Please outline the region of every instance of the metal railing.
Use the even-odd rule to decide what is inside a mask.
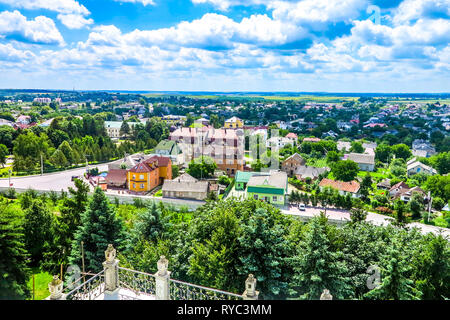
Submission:
[[[66,296],[66,300],[94,300],[102,294],[103,294],[105,290],[104,275],[104,269],[102,271],[95,275],[85,282],[81,284],[74,289],[69,292]]]
[[[230,292],[223,291],[215,289],[192,284],[184,282],[178,280],[170,279],[169,288],[170,300],[238,300],[243,299],[242,295],[235,294]]]
[[[156,292],[156,283],[155,276],[151,274],[138,271],[121,267],[119,267],[119,286],[122,288],[128,289],[134,292],[137,296],[140,294],[154,295]]]

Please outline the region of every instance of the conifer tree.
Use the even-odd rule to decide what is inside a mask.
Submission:
[[[69,262],[81,266],[81,242],[83,241],[83,246],[86,271],[99,272],[102,268],[102,263],[105,259],[104,252],[109,244],[112,244],[117,250],[121,250],[125,249],[125,238],[123,221],[117,217],[114,209],[110,204],[104,192],[97,186],[92,197],[89,202],[87,208],[81,217],[81,224],[77,229],[74,240],[72,243],[72,249]]]
[[[40,199],[35,199],[29,208],[25,210],[25,221],[24,225],[25,243],[26,248],[30,255],[31,261],[31,266],[37,266],[43,262],[44,252],[53,246],[55,231],[54,232],[55,224],[55,218],[48,208],[45,202]]]
[[[138,218],[134,226],[133,234],[134,236],[134,240],[143,239],[149,241],[155,241],[159,237],[160,237],[164,230],[164,221],[163,221],[161,208],[159,208],[154,202],[146,208],[148,209],[142,213],[138,214]]]
[[[386,267],[381,269],[381,284],[377,287],[366,294],[364,296],[369,299],[386,300],[403,300],[420,299],[421,292],[413,287],[413,281],[406,276],[410,269],[406,260],[401,257],[400,251],[395,246],[389,250],[389,254],[387,258]]]
[[[348,297],[350,291],[349,279],[346,277],[347,269],[344,263],[340,261],[342,255],[330,250],[330,242],[327,236],[324,217],[320,216],[312,219],[309,225],[310,229],[306,237],[304,245],[299,246],[297,254],[293,259],[293,265],[295,273],[292,284],[292,289],[291,293],[302,299],[319,299],[324,289],[328,289],[335,299],[342,299]]]
[[[274,221],[274,217],[269,214],[264,208],[258,208],[250,218],[246,224],[242,226],[243,230],[242,236],[238,239],[240,246],[239,254],[241,265],[238,269],[241,275],[246,276],[251,273],[257,278],[258,286],[262,295],[265,299],[278,298],[288,295],[288,282],[290,274],[287,267],[286,258],[289,252],[289,242],[285,239],[284,230],[279,222]]]
[[[27,266],[27,261],[28,257],[25,248],[24,243],[23,216],[15,209],[2,205],[0,208],[0,300],[7,299],[24,299],[30,296],[29,290],[27,286],[29,275],[29,270]]]

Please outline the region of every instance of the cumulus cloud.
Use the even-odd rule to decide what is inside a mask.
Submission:
[[[94,23],[93,19],[87,19],[80,15],[74,14],[58,14],[57,18],[61,21],[61,23],[65,25],[67,28],[72,29],[80,29],[88,25],[90,25]]]
[[[73,0],[0,0],[0,3],[4,3],[13,7],[27,9],[31,10],[42,9],[59,12],[65,14],[75,14],[86,15],[90,14],[86,7],[82,5],[77,1]]]
[[[93,24],[94,20],[84,18],[90,14],[88,9],[77,1],[73,0],[0,0],[0,3],[4,3],[16,8],[21,8],[31,10],[46,9],[44,10],[54,11],[59,13],[57,17],[63,25],[70,29],[80,29],[88,25]]]
[[[279,21],[274,20],[265,15],[254,15],[237,22],[223,15],[209,13],[198,19],[191,22],[181,22],[175,27],[150,30],[137,30],[123,35],[120,30],[114,26],[102,26],[98,27],[90,34],[86,45],[105,45],[110,46],[119,45],[123,43],[145,46],[152,46],[156,45],[166,49],[177,50],[181,47],[190,47],[217,50],[229,49],[240,43],[259,45],[277,45],[287,43],[307,36],[307,32],[300,27],[290,24],[284,24]]]
[[[431,18],[450,18],[450,0],[404,0],[394,11],[393,21],[395,25],[400,25],[414,21],[418,19]]]
[[[0,37],[24,42],[40,44],[56,44],[63,45],[64,41],[62,36],[56,27],[53,20],[44,16],[38,16],[33,20],[29,20],[18,11],[16,10],[12,12],[6,11],[0,13]]]
[[[17,62],[22,63],[27,61],[35,57],[35,56],[32,52],[28,50],[23,51],[15,48],[10,44],[0,44],[0,59],[1,61],[12,62]]]

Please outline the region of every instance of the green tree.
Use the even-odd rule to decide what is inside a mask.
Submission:
[[[392,153],[392,149],[388,144],[382,143],[375,149],[375,159],[385,163],[388,163],[390,159]]]
[[[25,246],[30,255],[31,261],[31,266],[39,266],[43,261],[44,253],[53,246],[55,234],[55,219],[48,207],[41,199],[35,199],[29,208],[25,210],[24,235],[25,233]]]
[[[6,159],[9,154],[8,148],[3,144],[0,144],[0,163],[2,164],[3,168],[6,163]]]
[[[333,252],[330,247],[330,241],[327,235],[324,222],[327,219],[323,216],[314,218],[309,223],[310,228],[305,240],[300,246],[296,255],[293,260],[295,274],[293,278],[292,287],[292,293],[296,296],[302,299],[319,299],[324,289],[328,289],[333,296],[338,299],[343,299],[351,295],[349,281],[346,275],[348,269],[341,260],[341,254],[337,252]]]
[[[357,141],[353,141],[351,144],[351,146],[350,151],[356,153],[364,153],[364,149],[365,150],[361,142]]]
[[[360,193],[363,198],[363,199],[367,199],[372,188],[372,179],[369,173],[367,173],[363,179],[360,186]]]
[[[333,174],[336,179],[342,181],[347,181],[345,182],[351,181],[355,179],[359,171],[359,167],[357,163],[351,160],[340,160],[333,165],[331,169]]]
[[[66,158],[64,154],[61,150],[57,149],[49,159],[51,163],[57,167],[62,168],[64,168],[68,166],[69,165],[69,161]]]
[[[423,212],[424,206],[424,201],[423,197],[420,193],[416,192],[414,192],[409,202],[409,207],[413,218],[419,218],[421,215],[422,210]]]
[[[101,270],[104,259],[104,252],[110,243],[119,251],[125,249],[126,241],[123,221],[117,217],[114,209],[110,204],[104,192],[97,186],[92,197],[89,202],[86,210],[81,217],[81,224],[77,229],[72,245],[72,249],[69,261],[74,264],[81,265],[81,243],[83,240],[84,246],[84,250],[86,270],[93,272],[97,272]]]
[[[158,207],[154,202],[148,206],[146,210],[138,215],[137,220],[135,223],[132,234],[135,236],[135,240],[139,239],[143,239],[149,241],[155,241],[162,236],[165,228],[165,222],[162,216],[162,212],[160,207]]]
[[[11,300],[28,298],[30,294],[27,284],[30,271],[27,266],[28,256],[25,247],[25,237],[23,227],[23,215],[19,210],[14,209],[10,206],[2,204],[0,207],[0,300],[12,299]]]
[[[409,147],[405,144],[399,144],[392,146],[392,151],[396,158],[401,158],[405,160],[407,160],[412,154]]]
[[[123,121],[120,129],[120,134],[125,136],[129,134],[130,132],[130,128],[127,121]]]
[[[193,159],[189,164],[187,171],[187,173],[194,177],[198,179],[203,178],[208,178],[214,175],[214,172],[217,167],[217,166],[213,159],[209,157],[204,157]]]
[[[339,154],[335,151],[329,151],[327,154],[326,161],[328,165],[332,165],[334,163],[338,162],[340,159]]]
[[[241,264],[239,268],[239,273],[243,275],[254,274],[258,281],[258,286],[262,294],[265,299],[285,297],[288,289],[289,273],[286,267],[287,257],[290,250],[288,241],[285,238],[285,232],[281,224],[274,222],[274,217],[269,214],[264,208],[258,208],[243,227],[243,233],[238,240],[240,245],[239,254]]]
[[[370,291],[364,297],[368,299],[391,300],[405,300],[418,299],[422,293],[413,287],[413,281],[407,277],[410,269],[406,260],[402,257],[400,252],[397,248],[393,247],[389,251],[384,267],[381,268],[381,284],[377,287]]]

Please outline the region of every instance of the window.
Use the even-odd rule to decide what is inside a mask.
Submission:
[[[141,180],[144,179],[144,175],[142,173],[139,177]]]
[[[136,179],[136,176],[134,175],[131,177],[134,179]]]
[[[277,200],[277,196],[273,196],[273,201],[276,202]]]
[[[134,182],[133,184],[133,188],[136,188],[136,186]]]
[[[142,189],[144,189],[144,184],[141,184],[140,187]]]
[[[256,200],[258,200],[258,195],[256,194],[252,197]]]

